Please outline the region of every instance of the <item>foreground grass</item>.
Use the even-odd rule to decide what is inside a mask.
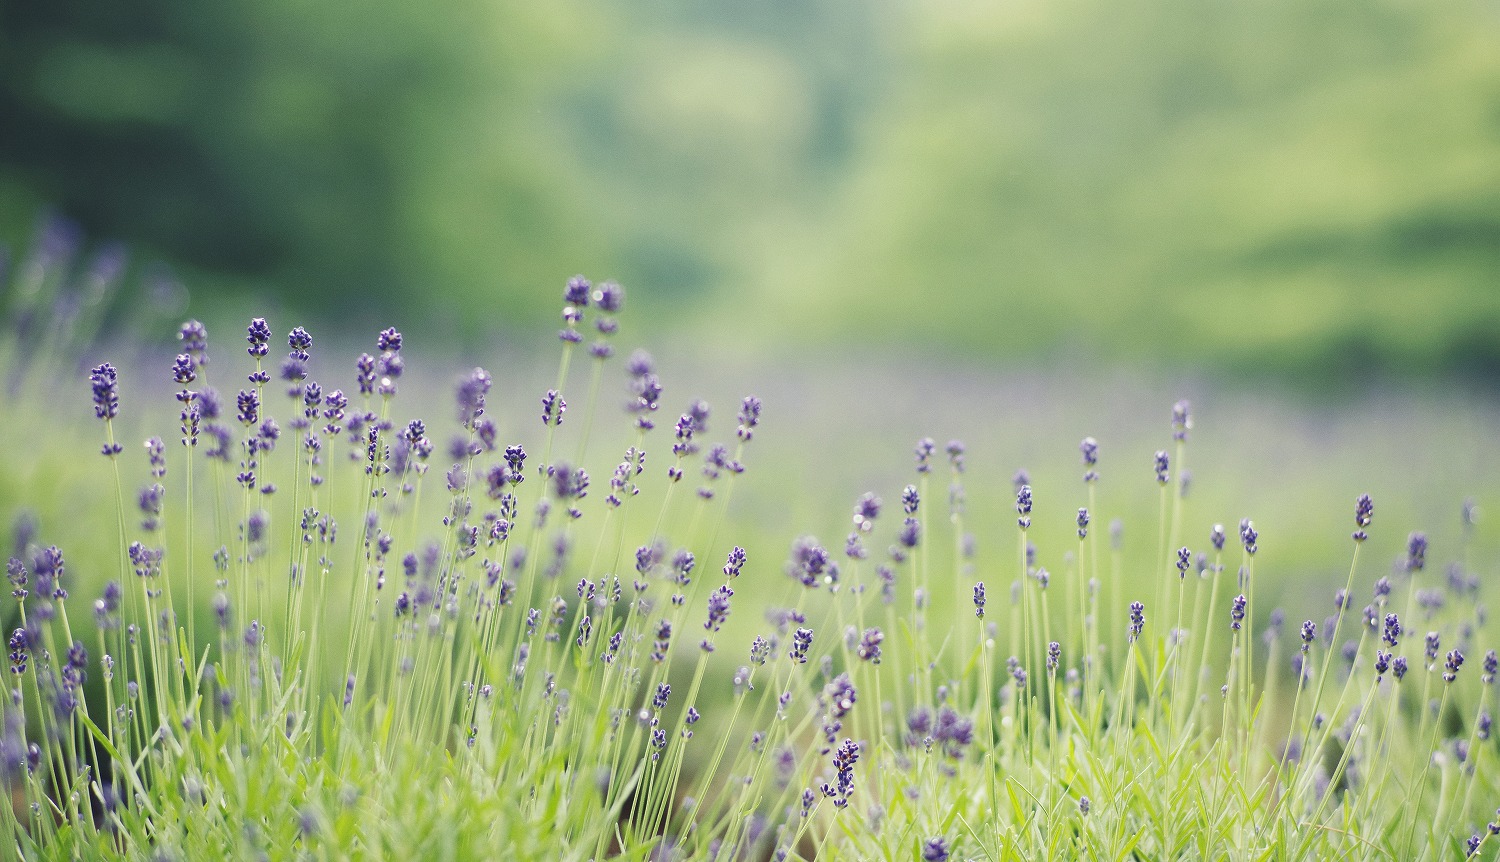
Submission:
[[[265,321],[250,324],[248,360],[214,354],[191,325],[171,373],[178,396],[153,408],[163,440],[141,449],[115,441],[119,388],[114,367],[98,366],[91,378],[103,445],[93,489],[117,508],[113,525],[79,523],[24,536],[8,571],[15,597],[11,697],[1,703],[0,763],[16,804],[0,813],[5,843],[23,858],[139,857],[598,858],[1452,858],[1488,848],[1497,787],[1490,719],[1495,658],[1484,650],[1479,583],[1466,557],[1472,521],[1446,572],[1414,532],[1398,572],[1360,558],[1374,510],[1365,498],[1353,507],[1347,581],[1340,595],[1259,630],[1255,525],[1199,530],[1185,522],[1182,473],[1191,451],[1188,405],[1174,406],[1155,474],[1156,511],[1129,529],[1155,537],[1154,563],[1126,563],[1096,492],[1110,460],[1084,440],[1076,485],[1048,490],[1016,476],[1011,562],[971,558],[965,447],[922,440],[904,484],[858,498],[849,535],[827,544],[803,535],[774,560],[742,552],[728,505],[755,459],[761,402],[746,397],[731,431],[701,403],[663,419],[660,381],[644,354],[628,359],[625,431],[608,378],[619,304],[615,286],[571,284],[558,380],[529,416],[491,415],[489,375],[478,368],[460,375],[455,420],[423,422],[404,415],[402,338],[390,329],[344,373],[350,397],[312,382],[312,343],[296,329],[287,363],[272,359]],[[107,546],[120,574],[96,595],[81,595],[65,559],[73,545]],[[1079,501],[1069,537],[1033,544],[1033,504],[1049,495]],[[624,453],[596,449],[624,436]]]

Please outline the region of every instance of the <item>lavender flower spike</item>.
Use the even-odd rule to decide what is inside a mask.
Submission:
[[[880,645],[885,637],[879,628],[872,627],[864,631],[857,647],[857,654],[860,659],[876,664],[880,664],[881,656],[881,650]]]
[[[265,357],[269,351],[269,342],[272,336],[272,332],[264,318],[253,318],[247,329],[247,341],[250,345],[247,351],[249,355],[257,359]]]
[[[180,385],[186,385],[192,383],[196,378],[196,370],[194,362],[191,356],[187,354],[179,354],[172,365],[173,380]]]
[[[1408,572],[1414,572],[1422,570],[1425,565],[1425,556],[1428,545],[1427,536],[1419,531],[1410,534],[1408,542],[1408,557],[1406,565]]]
[[[1352,537],[1355,542],[1364,542],[1368,537],[1366,530],[1372,521],[1373,511],[1373,502],[1368,494],[1362,494],[1356,501],[1355,521],[1357,529],[1353,532]]]
[[[109,420],[117,417],[119,409],[118,386],[118,376],[115,367],[109,363],[104,363],[91,370],[90,379],[96,415],[97,418]]]
[[[1246,615],[1247,597],[1242,594],[1234,599],[1231,611],[1231,629],[1235,631],[1240,631]]]
[[[704,624],[705,631],[718,632],[730,612],[730,600],[734,593],[730,587],[726,585],[717,588],[708,599],[707,610],[707,618]]]
[[[926,862],[945,862],[949,857],[948,841],[942,837],[934,837],[929,839],[923,844],[922,859]]]
[[[1138,639],[1143,630],[1144,624],[1144,605],[1139,601],[1134,601],[1130,606],[1130,618],[1128,634],[1129,640],[1133,642]]]
[[[208,364],[208,357],[206,351],[208,334],[204,325],[196,320],[188,320],[181,327],[178,334],[184,353],[190,356],[197,366],[203,366]]]

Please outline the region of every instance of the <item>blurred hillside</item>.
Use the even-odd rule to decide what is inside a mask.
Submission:
[[[88,234],[127,240],[139,261],[160,256],[194,289],[194,314],[239,313],[268,297],[324,320],[404,320],[408,329],[455,329],[472,340],[552,318],[563,279],[577,271],[624,281],[637,314],[663,334],[733,318],[736,340],[752,351],[815,344],[830,351],[875,347],[972,358],[1192,364],[1329,385],[1376,375],[1493,377],[1500,365],[1500,6],[1493,2],[1196,3],[1185,0],[865,4],[839,1],[738,3],[462,2],[435,9],[381,0],[324,5],[293,0],[35,4],[0,0],[0,236],[23,244],[43,203],[79,219]]]

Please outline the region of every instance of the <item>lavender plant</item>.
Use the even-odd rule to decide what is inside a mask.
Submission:
[[[1478,581],[1459,563],[1444,582],[1427,572],[1428,537],[1413,532],[1400,567],[1371,583],[1359,555],[1376,524],[1369,496],[1356,500],[1348,577],[1330,608],[1308,609],[1294,639],[1283,637],[1282,614],[1256,612],[1258,530],[1242,520],[1237,551],[1220,525],[1190,524],[1184,504],[1190,405],[1172,407],[1169,444],[1127,481],[1159,487],[1155,570],[1123,573],[1119,541],[1099,541],[1105,447],[1083,439],[1081,486],[1050,489],[1016,477],[1014,527],[968,519],[964,444],[947,443],[947,511],[931,486],[942,459],[934,441],[920,440],[910,484],[859,495],[843,549],[797,536],[784,560],[753,559],[737,541],[728,504],[753,452],[763,404],[746,396],[730,431],[702,401],[663,420],[663,384],[645,353],[626,362],[623,415],[606,395],[625,291],[577,277],[565,285],[560,369],[531,416],[492,413],[493,375],[478,367],[458,376],[448,417],[408,415],[401,388],[404,337],[387,328],[360,357],[324,363],[307,329],[293,328],[278,366],[268,320],[248,324],[245,358],[216,357],[211,387],[208,332],[190,320],[168,370],[174,400],[139,406],[120,398],[121,365],[97,365],[87,375],[101,442],[96,482],[115,491],[113,525],[46,525],[10,558],[10,686],[0,705],[0,769],[13,800],[0,813],[5,853],[22,858],[517,858],[606,859],[1458,858],[1492,851],[1500,829],[1491,694],[1500,661],[1485,643]],[[80,579],[67,548],[88,542],[112,545],[118,570]],[[1009,565],[978,565],[968,538],[973,528],[1016,549]],[[1046,517],[1076,528],[1076,544],[1035,547],[1030,529]],[[139,447],[122,444],[119,425],[133,410],[158,430]],[[587,377],[574,404],[574,353],[586,342]],[[598,451],[612,423],[624,451]]]

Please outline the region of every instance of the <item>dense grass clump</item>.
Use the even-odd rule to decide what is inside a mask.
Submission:
[[[305,329],[291,329],[282,359],[267,320],[249,323],[247,358],[213,350],[201,324],[187,322],[169,376],[175,396],[153,406],[121,403],[119,369],[106,362],[88,374],[102,442],[93,485],[115,507],[114,523],[47,523],[22,533],[9,566],[10,696],[0,700],[0,767],[13,801],[0,812],[5,848],[23,858],[491,858],[604,859],[1455,858],[1492,848],[1498,772],[1491,733],[1496,654],[1484,649],[1478,581],[1463,563],[1434,575],[1424,534],[1412,532],[1400,567],[1373,581],[1359,554],[1375,522],[1368,496],[1354,503],[1348,579],[1331,602],[1255,630],[1257,528],[1184,525],[1184,468],[1192,421],[1186,401],[1171,409],[1171,439],[1138,474],[1158,487],[1156,565],[1129,572],[1095,493],[1104,469],[1099,444],[1083,439],[1079,486],[1048,491],[1015,476],[1015,522],[968,524],[964,444],[918,441],[909,485],[858,496],[847,538],[790,537],[785,559],[753,559],[737,542],[728,502],[752,458],[763,404],[746,396],[729,426],[701,402],[663,415],[661,381],[644,352],[625,360],[624,413],[608,380],[624,294],[617,284],[568,282],[558,379],[529,416],[495,415],[485,369],[459,374],[453,413],[442,423],[405,414],[403,337],[381,331],[372,352],[324,365]],[[1037,495],[1075,498],[1077,543],[1037,548],[1028,539]],[[967,547],[973,529],[1010,534],[1017,552],[1008,566],[978,566]],[[117,572],[82,576],[66,561],[73,546],[107,546]],[[131,409],[159,430],[140,447],[116,434]],[[590,366],[574,407],[574,359]]]

